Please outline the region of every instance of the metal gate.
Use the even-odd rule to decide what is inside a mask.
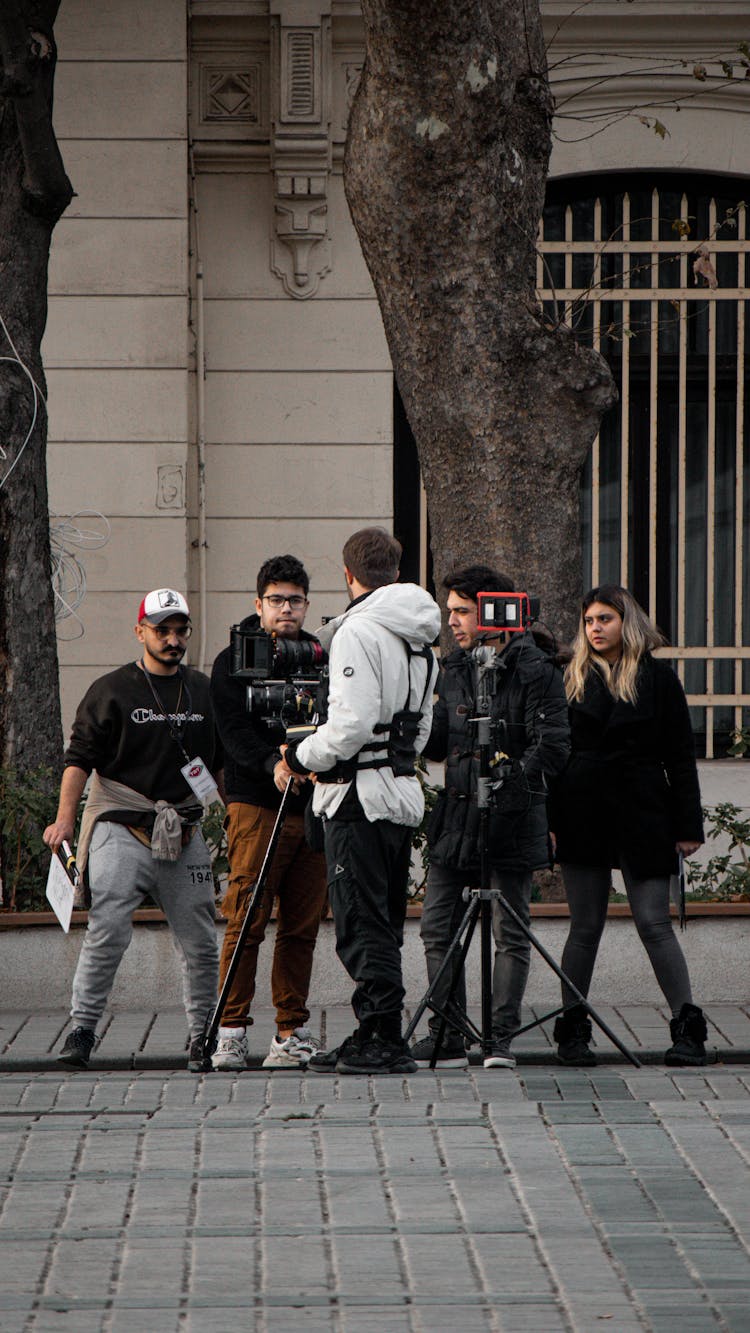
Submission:
[[[747,212],[737,181],[662,175],[552,183],[540,236],[537,281],[544,312],[551,321],[564,321],[606,357],[618,382],[620,402],[604,421],[584,473],[582,510],[585,586],[611,581],[628,586],[677,647],[665,649],[686,687],[700,749],[709,757],[725,753],[731,733],[750,721],[750,621],[750,485],[750,434],[745,409],[748,372],[747,267],[748,263]]]

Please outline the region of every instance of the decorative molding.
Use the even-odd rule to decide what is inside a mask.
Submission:
[[[276,171],[275,227],[276,236],[272,242],[271,268],[281,280],[287,294],[298,299],[305,299],[315,294],[321,279],[331,269],[331,244],[327,229],[327,177],[324,173],[313,176],[293,176]]]
[[[282,118],[287,123],[314,123],[320,121],[320,32],[312,29],[282,30],[281,47],[281,76],[280,83],[283,99]]]
[[[269,263],[287,295],[300,301],[315,296],[333,263],[327,190],[332,172],[340,175],[349,112],[362,71],[365,47],[359,36],[359,4],[352,0],[226,0],[194,1],[192,11],[191,135],[196,161],[202,171],[259,174],[270,169],[274,184]],[[336,17],[338,39],[333,50],[332,22]]]
[[[221,34],[212,40],[198,35],[192,43],[191,101],[190,107],[191,135],[196,147],[213,141],[255,143],[269,139],[269,69],[270,59],[268,43],[261,41],[232,41],[229,35]]]
[[[271,0],[273,94],[271,117],[271,161],[274,178],[274,227],[271,243],[270,268],[280,279],[287,295],[295,299],[308,299],[316,294],[322,279],[330,270],[332,261],[328,217],[328,182],[331,166],[330,115],[331,27],[331,0]]]
[[[235,124],[260,124],[261,118],[260,98],[261,78],[260,62],[245,67],[201,65],[200,124],[230,123]]]

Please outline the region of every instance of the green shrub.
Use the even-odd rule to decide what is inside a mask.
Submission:
[[[41,767],[23,774],[12,768],[0,768],[0,799],[2,846],[3,908],[12,911],[46,910],[48,905],[45,894],[49,865],[49,852],[42,842],[42,833],[45,827],[54,820],[57,809],[58,777],[50,768]]]
[[[215,891],[218,897],[220,891],[219,878],[228,872],[229,866],[224,822],[226,815],[226,808],[221,802],[215,801],[208,809],[202,821],[202,832],[211,853],[213,875]]]
[[[728,801],[711,808],[704,808],[708,842],[724,836],[729,840],[729,846],[726,854],[713,856],[704,866],[687,863],[687,881],[692,898],[713,901],[734,901],[738,899],[750,901],[750,859],[748,853],[750,846],[750,819],[743,818],[741,809]]]

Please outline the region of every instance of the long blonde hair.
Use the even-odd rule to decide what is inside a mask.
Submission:
[[[637,698],[636,678],[640,661],[647,652],[666,643],[666,639],[650,619],[629,591],[618,585],[601,585],[590,590],[583,599],[579,627],[573,646],[572,657],[565,671],[565,684],[568,701],[580,701],[583,697],[588,674],[593,669],[598,670],[611,694],[617,699],[635,703]],[[584,617],[594,603],[600,603],[613,609],[622,619],[622,654],[617,663],[610,665],[604,657],[594,651],[587,637]]]

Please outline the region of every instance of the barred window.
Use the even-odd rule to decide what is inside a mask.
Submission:
[[[675,646],[662,651],[678,671],[688,694],[699,752],[709,757],[725,755],[734,729],[750,726],[750,625],[750,411],[745,412],[750,361],[750,328],[746,293],[750,245],[743,182],[724,176],[610,173],[549,183],[539,245],[537,288],[547,319],[571,324],[578,338],[599,348],[613,369],[620,395],[618,406],[607,414],[583,472],[582,493],[583,587],[610,581],[627,585]],[[394,447],[394,501],[397,533],[405,543],[404,563],[413,579],[429,580],[427,522],[414,441],[396,388]]]
[[[701,750],[708,756],[725,753],[731,732],[750,719],[750,649],[744,647],[750,626],[750,489],[744,479],[749,466],[750,432],[745,408],[749,361],[746,292],[749,247],[743,181],[659,173],[550,183],[541,234],[537,284],[547,318],[564,320],[607,358],[618,384],[620,403],[605,419],[583,474],[582,511],[585,586],[612,581],[627,585],[678,648],[665,651],[685,683]]]

